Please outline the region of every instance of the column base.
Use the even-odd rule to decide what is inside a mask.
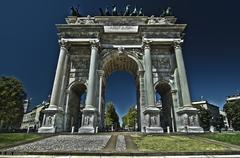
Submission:
[[[161,127],[146,127],[146,132],[147,134],[156,133],[164,133],[163,128]]]
[[[43,120],[43,126],[38,129],[38,133],[51,133],[62,132],[63,130],[63,112],[62,108],[59,108],[55,106],[49,106],[49,108],[45,109],[43,113],[44,113],[44,116],[45,120]]]
[[[80,127],[78,133],[83,134],[95,134],[96,132],[96,128],[92,127],[88,127],[84,126],[86,127]]]
[[[177,130],[178,132],[187,133],[204,133],[204,132],[203,128],[199,126],[199,122],[197,113],[197,109],[192,107],[193,106],[185,106],[181,108],[177,111],[177,113],[180,119],[180,124],[178,125]]]
[[[160,111],[157,107],[153,106],[148,106],[143,113],[145,118],[146,126],[147,127],[143,127],[145,131],[144,132],[149,134],[152,133],[163,133],[163,129],[164,128],[160,127]]]
[[[178,132],[183,133],[204,133],[204,132],[203,128],[202,128],[198,126],[182,126],[178,128]]]
[[[56,132],[56,128],[54,127],[41,127],[38,129],[38,133],[55,133]]]
[[[94,107],[90,106],[90,109],[87,105],[85,109],[83,109],[82,120],[82,127],[79,128],[78,133],[92,134],[96,133],[97,119],[98,119],[97,114],[98,111]]]

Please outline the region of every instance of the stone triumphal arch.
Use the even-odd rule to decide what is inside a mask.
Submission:
[[[157,17],[137,16],[110,16],[80,17],[70,16],[66,18],[67,24],[57,24],[60,48],[59,56],[49,109],[48,107],[44,112],[43,126],[39,129],[39,133],[50,133],[67,131],[71,131],[74,125],[75,132],[84,133],[95,133],[104,128],[103,121],[106,80],[109,75],[115,71],[126,71],[133,75],[136,82],[137,92],[138,122],[138,127],[141,132],[152,133],[160,133],[165,132],[168,128],[173,132],[190,132],[195,133],[204,132],[198,123],[198,118],[196,109],[192,107],[181,47],[183,32],[186,26],[185,24],[176,24],[176,18],[173,16]]]

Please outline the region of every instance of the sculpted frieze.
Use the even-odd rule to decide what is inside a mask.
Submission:
[[[171,48],[163,48],[165,49],[161,48],[153,48],[152,47],[151,52],[152,57],[159,55],[167,55],[171,54],[171,51],[169,49]]]
[[[88,58],[76,58],[72,60],[72,69],[88,69],[90,64],[90,59]]]
[[[84,30],[86,31],[81,30],[83,31],[67,31],[59,33],[58,36],[62,38],[97,38],[99,36],[99,32],[93,32]]]
[[[152,15],[148,20],[148,24],[151,25],[172,25],[173,23],[171,20],[165,17],[155,17]]]
[[[170,59],[169,57],[163,57],[161,58],[154,58],[152,62],[153,66],[157,69],[170,69],[171,68]]]
[[[88,75],[88,73],[84,72],[70,72],[69,78],[70,77],[71,78],[75,78],[79,77],[83,79],[87,78],[85,79],[87,79]]]

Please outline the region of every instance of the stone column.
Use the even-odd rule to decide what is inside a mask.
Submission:
[[[146,125],[146,123],[144,121],[144,115],[143,113],[145,109],[145,97],[144,93],[145,95],[144,84],[144,70],[140,70],[139,72],[138,70],[139,84],[139,102],[140,106],[139,104],[140,112],[139,110],[140,114],[140,118],[138,119],[140,119],[139,123],[140,121],[140,125],[139,129],[141,129],[141,132],[144,132],[143,126],[144,128]]]
[[[97,66],[98,48],[99,43],[95,41],[91,41],[91,57],[90,62],[89,75],[87,89],[86,101],[85,103],[86,105],[84,109],[83,108],[82,119],[82,126],[80,127],[78,132],[81,133],[96,133],[97,117],[97,110],[94,104],[94,100],[96,100],[96,95],[95,90],[96,80],[97,70],[96,72]]]
[[[188,84],[186,73],[183,57],[182,52],[181,45],[181,41],[176,41],[175,40],[174,45],[176,60],[177,64],[178,72],[180,83],[182,98],[183,106],[192,106],[191,101],[189,89]]]
[[[98,108],[99,116],[99,122],[100,128],[103,128],[103,124],[102,120],[103,122],[102,117],[103,112],[102,109],[102,84],[103,80],[104,72],[103,70],[100,70],[98,71],[99,75],[99,99],[98,103],[100,104],[98,106],[99,110]]]
[[[64,63],[66,55],[68,51],[66,47],[66,43],[62,41],[60,43],[60,52],[57,66],[54,82],[52,92],[50,104],[50,107],[48,108],[57,108],[59,106],[60,100],[61,90],[63,75]]]
[[[86,108],[92,108],[94,107],[93,103],[95,98],[94,99],[95,86],[95,82],[96,72],[97,64],[98,48],[98,44],[97,42],[93,42],[91,45],[91,56],[90,63],[89,74],[87,90],[86,103]]]
[[[192,107],[192,104],[189,90],[186,73],[183,57],[182,53],[181,44],[181,40],[177,40],[179,41],[174,41],[174,45],[176,60],[177,64],[178,74],[181,92],[181,96],[183,107],[180,107],[177,112],[178,115],[180,119],[180,123],[179,123],[177,131],[179,132],[190,133],[203,133],[203,129],[200,127],[199,126],[198,122],[197,109]]]
[[[147,105],[150,106],[155,106],[155,95],[153,86],[152,69],[152,64],[150,50],[150,44],[149,42],[145,42],[143,46],[144,50],[144,57],[145,61],[144,59],[145,65],[145,75],[147,91]]]
[[[65,109],[64,122],[64,131],[67,131],[67,126],[68,128],[67,122],[68,124],[68,118],[69,104],[70,90],[67,90],[66,93],[66,102]]]
[[[60,106],[59,108],[60,103],[61,93],[61,89],[63,82],[64,64],[68,51],[66,47],[66,45],[67,43],[61,40],[60,41],[60,50],[58,62],[53,86],[51,98],[50,102],[50,106],[46,109],[44,111],[44,119],[46,120],[43,120],[44,123],[41,128],[38,129],[38,133],[53,133],[58,132],[63,130],[63,110]],[[48,118],[48,122],[47,120]]]
[[[62,77],[63,75],[62,81],[61,90],[59,102],[59,106],[63,108],[64,110],[64,106],[65,102],[64,102],[66,98],[66,86],[67,84],[68,70],[69,72],[68,68],[69,56],[67,53],[66,55],[63,68],[63,73]]]
[[[145,127],[141,127],[146,129],[146,133],[163,133],[163,129],[160,126],[160,110],[156,107],[155,102],[155,94],[153,84],[152,70],[152,66],[150,48],[150,42],[148,41],[144,41],[143,47],[144,49],[144,56],[145,74],[145,80],[147,93],[147,105],[144,112],[143,113],[145,117],[143,118],[145,118],[144,122],[146,122]]]

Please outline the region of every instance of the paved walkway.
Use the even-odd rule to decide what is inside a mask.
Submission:
[[[41,153],[54,152],[58,153],[83,152],[89,152],[100,151],[105,147],[111,136],[109,135],[59,135],[52,137],[48,138],[31,143],[25,144],[10,148],[5,150],[5,152],[12,153]]]
[[[83,155],[80,157],[87,157],[85,158],[96,157],[100,157],[102,158],[107,156],[114,157],[120,157],[117,155],[121,155],[121,158],[125,156],[130,157],[134,157],[131,155],[135,155],[139,158],[143,157],[150,156],[154,158],[206,158],[204,157],[213,158],[240,158],[240,155],[209,155],[187,156],[163,156],[169,154],[167,153],[156,152],[149,153],[139,151],[136,145],[133,141],[129,133],[108,133],[110,134],[96,135],[61,135],[55,136],[38,141],[6,149],[6,150],[2,151],[2,155],[0,157],[9,157],[8,155],[18,155],[29,154],[33,156],[20,156],[21,157],[36,158],[40,158],[45,156],[37,156],[39,155],[66,155],[61,157],[77,158],[78,156],[73,155]],[[213,143],[220,143],[218,142],[213,142],[208,139],[204,140]],[[228,152],[228,154],[239,154],[239,152],[232,153]],[[201,139],[203,138],[197,137],[193,137],[196,139]],[[233,148],[237,149],[236,146],[232,146],[232,150]],[[217,154],[226,154],[224,153],[214,153]],[[175,155],[179,153],[171,153]],[[184,154],[183,152],[178,155]],[[225,144],[226,147],[229,144]],[[210,152],[205,154],[211,154]],[[67,156],[71,154],[73,156]],[[164,155],[162,156],[156,156],[158,155]],[[203,154],[202,152],[198,154]],[[3,156],[6,154],[8,156]],[[13,156],[17,158],[18,156]],[[54,157],[56,156],[49,156]]]

